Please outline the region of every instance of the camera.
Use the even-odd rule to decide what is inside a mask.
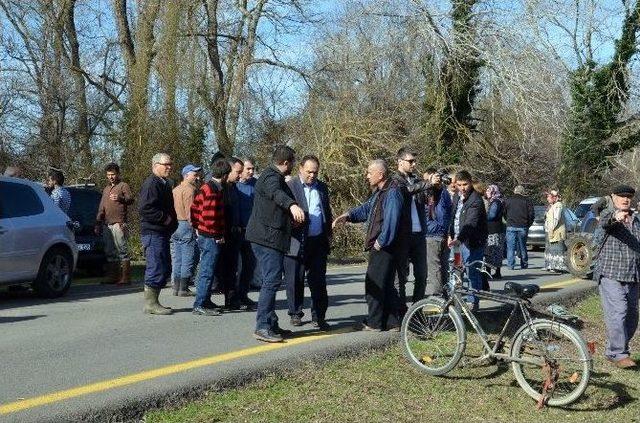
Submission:
[[[440,178],[443,185],[450,185],[452,181],[452,180],[448,173],[440,171],[441,172],[437,172],[437,174]]]

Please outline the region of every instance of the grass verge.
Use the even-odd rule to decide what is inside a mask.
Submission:
[[[582,332],[586,340],[598,342],[591,382],[584,396],[577,403],[565,408],[548,408],[538,411],[534,403],[517,384],[509,365],[458,368],[445,377],[430,377],[412,368],[397,346],[356,358],[338,360],[324,366],[308,365],[285,376],[272,376],[245,387],[222,392],[208,392],[202,400],[190,403],[178,409],[149,411],[145,416],[145,422],[289,422],[312,421],[368,422],[411,421],[435,422],[463,420],[467,421],[588,422],[611,421],[640,422],[640,372],[616,369],[603,359],[604,330],[598,296],[592,296],[575,306],[574,310],[585,322]],[[637,351],[640,347],[637,337],[631,349]],[[470,336],[468,346],[475,345],[474,338]],[[472,347],[467,353],[475,354]]]

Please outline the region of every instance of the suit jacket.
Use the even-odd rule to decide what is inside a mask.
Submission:
[[[273,165],[264,170],[256,183],[255,188],[254,206],[247,226],[245,240],[286,253],[289,250],[292,220],[289,208],[297,203],[291,190],[285,181],[284,175]]]
[[[474,249],[484,247],[486,243],[488,235],[486,210],[481,196],[474,189],[469,196],[463,203],[459,223],[460,229],[457,239],[469,248]],[[459,199],[459,194],[456,194],[453,199],[453,209],[449,232],[451,237],[454,237],[455,217],[457,211]]]
[[[322,232],[320,236],[324,244],[325,251],[328,256],[330,250],[330,241],[332,234],[332,226],[333,216],[331,210],[329,198],[328,187],[324,182],[317,180],[316,187],[319,193],[322,211],[324,217],[323,228]],[[305,241],[308,235],[309,225],[309,220],[307,218],[302,226],[292,228],[290,247],[287,255],[292,256],[301,257],[304,253],[304,247]],[[294,176],[287,184],[293,193],[297,204],[305,210],[305,215],[308,217],[309,208],[304,191],[304,188],[299,176]]]

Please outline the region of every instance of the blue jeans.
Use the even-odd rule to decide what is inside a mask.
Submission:
[[[507,264],[509,268],[513,269],[515,265],[515,254],[517,249],[520,260],[521,269],[526,269],[528,266],[528,256],[526,244],[528,233],[528,229],[516,227],[507,227],[506,230],[507,256]]]
[[[483,259],[484,253],[484,247],[471,249],[462,243],[460,246],[460,250],[463,262],[466,265],[474,261]],[[476,265],[468,269],[468,278],[470,283],[470,287],[478,291],[482,289],[482,274],[476,269],[480,266]],[[474,295],[468,295],[467,301],[477,304],[480,300]]]
[[[197,277],[196,288],[196,295],[194,303],[194,307],[203,307],[211,302],[212,284],[213,286],[214,276],[220,253],[220,247],[213,237],[198,236],[197,242],[200,252],[200,264]]]
[[[144,284],[152,288],[161,289],[165,286],[171,274],[170,239],[170,235],[166,233],[152,232],[141,234],[141,238],[146,262],[144,278]]]
[[[175,281],[179,278],[190,279],[193,273],[196,244],[195,230],[193,229],[188,221],[179,221],[177,230],[171,235],[172,251],[172,259],[173,277]]]
[[[276,296],[279,287],[282,282],[284,253],[275,249],[252,243],[251,245],[257,259],[257,265],[256,270],[261,281],[261,286],[257,308],[256,323],[256,330],[269,329],[275,329],[278,325],[278,318],[275,312]]]

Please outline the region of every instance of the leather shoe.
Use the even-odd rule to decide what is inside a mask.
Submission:
[[[301,326],[303,325],[302,320],[303,319],[299,316],[295,315],[293,316],[291,316],[290,323],[293,326],[297,326],[295,327]]]
[[[324,320],[316,321],[315,320],[311,322],[312,327],[319,329],[321,331],[329,331],[331,330],[331,326],[325,321]]]
[[[285,329],[283,329],[278,326],[276,326],[276,327],[272,329],[272,332],[283,337],[285,337],[289,336],[293,334],[293,331]]]
[[[257,340],[269,343],[276,343],[283,342],[283,338],[279,335],[270,330],[266,329],[261,329],[254,332],[254,336]]]
[[[374,332],[381,332],[383,331],[379,328],[376,328],[369,326],[365,323],[363,322],[361,325],[360,329],[361,331]]]
[[[614,364],[617,368],[624,369],[632,368],[637,366],[637,363],[629,357],[626,357],[618,360],[607,358],[607,360]]]
[[[240,300],[240,303],[245,310],[248,311],[253,311],[255,310],[257,306],[256,302],[253,301],[247,297],[248,298],[245,298]]]

